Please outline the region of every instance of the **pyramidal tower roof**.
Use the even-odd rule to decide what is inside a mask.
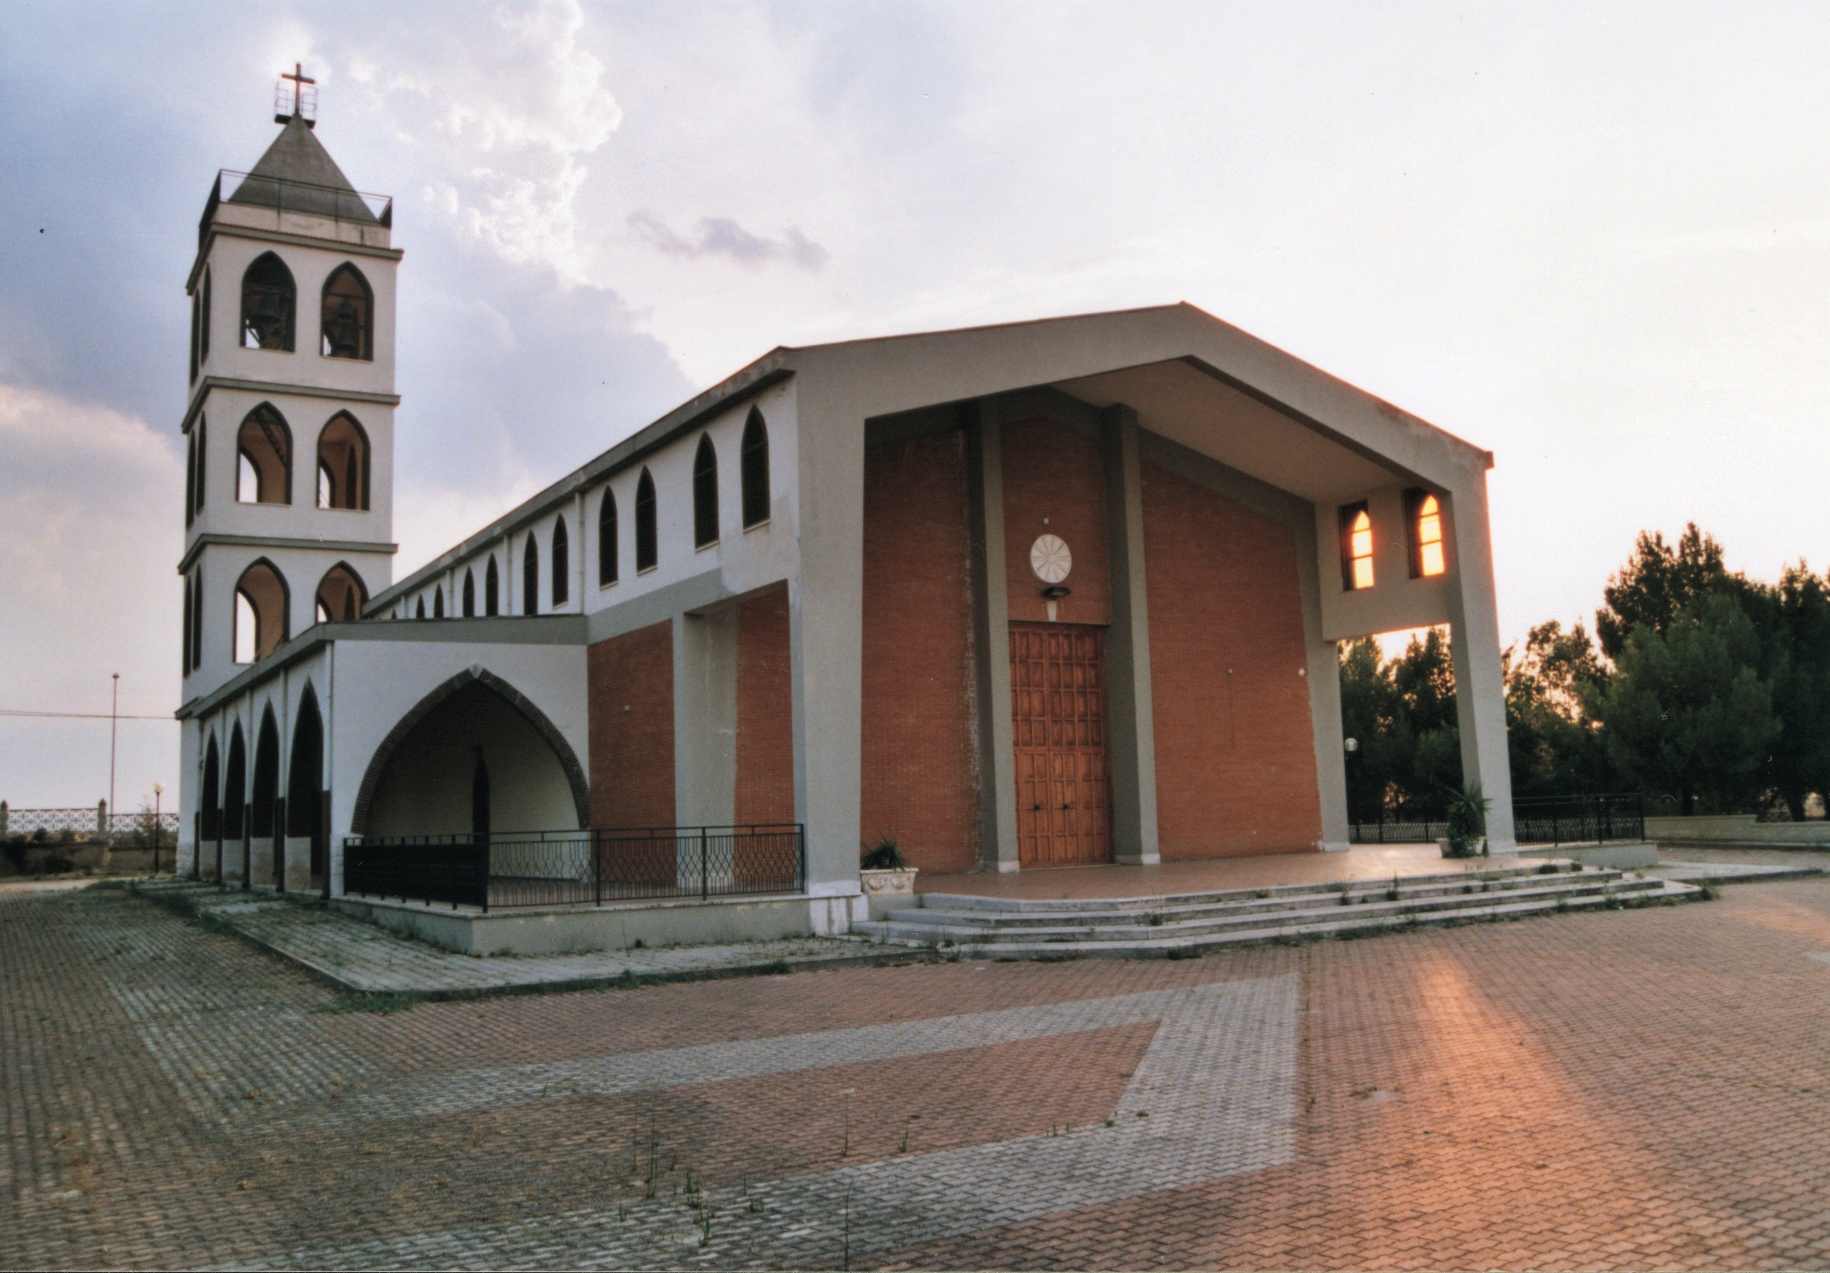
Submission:
[[[295,112],[250,172],[226,201],[279,208],[284,211],[314,213],[355,221],[376,222],[376,217],[320,142],[307,121]]]

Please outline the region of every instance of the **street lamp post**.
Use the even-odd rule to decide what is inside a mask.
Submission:
[[[155,817],[153,827],[153,846],[152,873],[156,876],[159,870],[159,854],[162,838],[161,800],[164,787],[163,782],[155,782],[152,788],[155,798]]]

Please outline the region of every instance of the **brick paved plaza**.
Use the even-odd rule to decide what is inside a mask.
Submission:
[[[1830,961],[1830,883],[1739,885],[1710,905],[1551,917],[1172,961],[922,965],[436,1003],[390,1014],[336,1010],[347,1002],[277,957],[118,890],[0,896],[0,1042],[5,1087],[0,1266],[409,1266],[1527,1268],[1822,1268],[1830,1261]]]

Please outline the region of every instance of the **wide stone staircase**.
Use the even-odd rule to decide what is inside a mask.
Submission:
[[[1283,940],[1355,936],[1394,929],[1520,918],[1532,915],[1662,904],[1702,898],[1701,888],[1618,870],[1540,859],[1529,864],[1438,874],[1150,897],[1060,900],[923,893],[910,908],[889,910],[883,919],[853,923],[853,932],[886,943],[934,948],[974,959],[1059,959],[1093,957],[1191,957],[1227,947]]]

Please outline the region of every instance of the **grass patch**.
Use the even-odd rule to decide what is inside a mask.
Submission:
[[[362,1013],[388,1015],[412,1010],[420,1002],[417,996],[396,992],[342,992],[329,1002],[316,1007],[311,1011],[323,1013]]]

